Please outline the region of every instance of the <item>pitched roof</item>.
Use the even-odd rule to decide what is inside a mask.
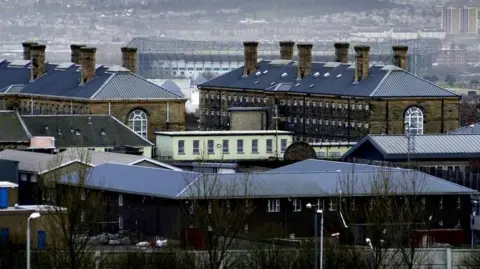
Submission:
[[[429,82],[395,66],[383,66],[371,65],[367,79],[354,84],[354,64],[326,63],[312,62],[312,74],[300,80],[296,80],[298,62],[286,60],[274,60],[272,61],[259,61],[257,72],[243,78],[243,67],[239,68],[198,85],[199,89],[211,87],[268,91],[282,91],[300,93],[342,96],[371,97],[383,98],[392,97],[455,97],[460,98],[460,96]]]
[[[181,194],[190,184],[201,175],[197,173],[182,171],[174,171],[165,169],[135,166],[129,166],[117,164],[107,163],[91,169],[86,180],[86,186],[92,188],[112,191],[167,198],[175,198]],[[63,177],[62,182],[66,184],[75,184],[79,181],[78,173]]]
[[[18,113],[11,111],[0,111],[0,143],[29,143],[30,139],[28,131],[22,122],[20,117]]]
[[[161,87],[177,94],[183,96],[183,94],[180,87],[172,80],[171,79],[167,79],[161,86]]]
[[[370,144],[383,155],[384,160],[406,160],[409,155],[410,159],[438,159],[443,158],[447,159],[460,158],[480,158],[480,135],[470,134],[438,134],[428,135],[427,134],[414,136],[411,140],[413,148],[409,154],[408,150],[408,138],[404,135],[369,135],[364,138],[348,151],[344,154],[343,159],[347,159],[354,156],[356,151],[366,145]]]
[[[29,94],[87,99],[104,100],[129,99],[183,99],[183,96],[177,94],[152,83],[141,77],[124,69],[116,67],[108,67],[100,65],[96,66],[96,77],[85,85],[79,86],[80,76],[80,66],[72,63],[57,64],[45,63],[46,74],[32,83],[30,81],[30,61],[19,60],[17,61],[0,63],[0,94]]]
[[[331,171],[332,161],[307,160],[290,166],[282,172],[223,174],[201,174],[193,172],[183,172],[143,167],[131,167],[114,164],[105,164],[91,169],[87,186],[112,191],[167,198],[178,199],[240,198],[246,195],[251,198],[309,197],[323,197],[336,196],[341,192],[345,195],[362,196],[371,193],[375,179],[383,178],[388,175],[391,180],[392,191],[396,194],[411,194],[413,188],[407,182],[416,182],[415,191],[424,195],[439,195],[472,194],[476,191],[442,179],[414,170],[366,165],[360,166],[353,164],[335,162],[336,168],[343,167],[338,171]],[[64,178],[64,182],[75,184],[79,178],[75,175]],[[307,166],[311,167],[309,171],[301,171]]]
[[[159,168],[181,171],[179,168],[141,156],[108,152],[104,152],[88,151],[88,156],[84,150],[67,150],[56,155],[50,154],[26,151],[6,149],[7,150],[0,151],[0,159],[10,160],[19,162],[19,170],[34,173],[42,173],[47,171],[56,166],[60,166],[69,163],[82,160],[87,161],[90,166],[96,166],[108,163],[113,163],[129,165],[135,165],[143,161],[149,162]]]
[[[60,148],[79,147],[102,147],[125,146],[144,147],[153,145],[152,143],[137,134],[125,125],[110,115],[24,115],[22,119],[32,136],[51,136],[55,138],[55,145]]]

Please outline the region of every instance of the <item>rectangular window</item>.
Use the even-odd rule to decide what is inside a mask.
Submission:
[[[193,140],[193,154],[198,155],[200,153],[199,146],[199,140]]]
[[[178,140],[178,154],[185,154],[185,141],[183,140]]]
[[[440,197],[439,204],[439,209],[443,209],[443,197]]]
[[[123,200],[123,196],[124,195],[120,194],[118,196],[118,206],[123,206],[124,201]]]
[[[194,214],[194,203],[192,202],[190,202],[189,207],[189,212],[190,214]]]
[[[224,154],[228,154],[229,152],[229,140],[223,140],[222,145],[222,151]]]
[[[461,207],[461,198],[459,195],[457,198],[457,209],[460,209]]]
[[[123,221],[123,216],[119,216],[118,219],[118,223],[119,229],[123,229],[124,226],[122,225],[124,224]]]
[[[208,214],[211,214],[212,212],[212,204],[210,200],[208,203]]]
[[[293,199],[293,208],[294,206],[293,211],[296,212],[300,212],[302,209],[302,200],[298,199]]]
[[[287,147],[287,139],[281,139],[281,151],[282,153],[285,152],[285,151]]]
[[[238,139],[237,142],[237,153],[243,153],[243,141],[242,139]]]
[[[269,199],[268,201],[267,208],[267,212],[280,212],[280,200],[278,199]]]
[[[329,210],[332,211],[337,211],[337,200],[335,198],[331,198],[329,201]]]
[[[266,142],[266,152],[268,153],[272,153],[273,151],[273,140],[271,139],[267,139]]]
[[[208,140],[207,145],[208,143],[208,154],[214,154],[214,140]]]
[[[351,203],[351,210],[354,211],[356,209],[355,198],[352,198]]]
[[[253,139],[252,142],[252,153],[258,153],[258,139]]]

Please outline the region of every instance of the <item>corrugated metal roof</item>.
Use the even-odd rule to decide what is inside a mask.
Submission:
[[[192,182],[198,178],[200,174],[192,172],[178,171],[174,171],[165,169],[135,166],[131,166],[107,163],[96,167],[91,170],[85,183],[87,187],[112,191],[167,198],[176,198]],[[68,184],[74,184],[78,182],[78,175],[74,174],[62,178],[61,182]]]
[[[136,75],[129,72],[118,72],[100,88],[98,92],[92,96],[92,99],[98,100],[105,99],[181,99],[185,97],[168,90]]]
[[[0,152],[0,159],[10,160],[19,162],[19,170],[22,171],[34,173],[38,173],[43,171],[47,169],[54,155],[42,153],[31,152],[15,150],[6,149]]]
[[[459,96],[454,93],[436,85],[428,81],[414,75],[403,70],[394,70],[386,74],[385,78],[370,95],[373,97],[431,97],[452,97]]]

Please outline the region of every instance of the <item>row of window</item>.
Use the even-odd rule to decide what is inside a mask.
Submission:
[[[222,148],[222,154],[230,154],[230,140],[226,139],[223,139],[221,144],[217,144],[217,147]],[[251,139],[251,153],[255,154],[259,153],[259,139]],[[240,154],[244,153],[244,139],[236,139],[236,152]],[[215,140],[207,140],[207,154],[215,154]],[[196,155],[200,154],[200,140],[193,140],[192,153]],[[266,149],[266,153],[273,153],[273,139],[266,139],[265,142]],[[185,140],[178,140],[178,146],[177,148],[178,154],[185,154]],[[287,145],[287,139],[280,139],[280,150],[282,153],[286,151]]]
[[[356,122],[353,121],[349,123],[346,121],[340,121],[322,119],[310,118],[305,118],[305,124],[311,124],[326,125],[330,125],[335,126],[333,125],[343,126],[348,127],[346,126],[355,127],[363,127],[368,129],[369,128],[369,124],[368,123]],[[299,117],[287,117],[287,122],[290,123],[302,123],[304,122],[304,118]]]

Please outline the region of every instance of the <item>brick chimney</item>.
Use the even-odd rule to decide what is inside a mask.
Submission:
[[[46,45],[40,44],[35,44],[37,45],[32,45],[30,46],[31,66],[31,76],[30,81],[34,81],[39,78],[43,75],[45,74],[45,55]]]
[[[24,42],[22,43],[23,51],[23,60],[31,60],[30,47],[33,45],[38,45],[38,42]]]
[[[370,47],[368,46],[359,45],[354,47],[354,49],[356,53],[356,61],[355,76],[355,80],[357,81],[364,80],[368,77],[369,69],[369,55]]]
[[[392,47],[393,53],[393,64],[398,67],[403,68],[401,69],[407,70],[408,66],[407,55],[408,50],[408,46],[404,45],[397,45]]]
[[[71,51],[71,62],[75,64],[81,64],[81,57],[80,48],[84,47],[88,47],[84,44],[72,44],[70,45]]]
[[[279,42],[280,48],[280,58],[283,60],[292,60],[293,58],[294,50],[294,46],[295,42],[293,41],[281,41]]]
[[[96,66],[95,68],[96,60],[95,58],[96,48],[92,47],[82,47],[80,48],[81,56],[81,79],[80,84],[82,85],[88,82],[94,78],[95,78]]]
[[[258,45],[259,43],[255,41],[248,41],[244,42],[244,76],[247,76],[251,74],[256,72],[258,70],[257,65],[258,49]]]
[[[335,62],[346,63],[348,63],[348,55],[350,44],[348,43],[336,43],[334,44],[335,50]]]
[[[137,73],[137,48],[126,47],[122,47],[121,49],[122,55],[122,66],[127,69],[134,73]]]
[[[303,44],[297,44],[299,63],[298,61],[297,79],[302,79],[307,76],[311,74],[312,70],[312,51],[313,45],[309,43]]]

